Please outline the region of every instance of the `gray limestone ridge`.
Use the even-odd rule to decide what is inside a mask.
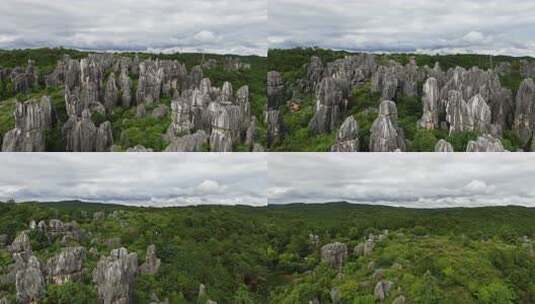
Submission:
[[[109,255],[101,255],[91,273],[87,261],[88,256],[99,257],[99,253],[94,247],[88,251],[85,247],[78,245],[81,239],[87,237],[88,233],[80,230],[75,222],[65,223],[56,219],[52,219],[47,222],[42,220],[37,223],[33,220],[29,225],[29,230],[21,231],[6,248],[11,255],[12,263],[5,269],[0,270],[0,284],[14,286],[15,294],[18,303],[38,303],[44,298],[48,285],[62,285],[72,282],[83,282],[86,273],[91,276],[99,297],[99,302],[107,304],[122,304],[133,303],[134,280],[138,274],[151,275],[157,275],[162,261],[157,256],[156,245],[148,245],[144,262],[138,266],[138,258],[136,253],[131,253],[125,248],[112,249]],[[50,245],[58,239],[61,246],[54,254],[43,261],[34,254],[31,243],[34,236],[49,241]],[[95,213],[94,220],[97,224],[103,215]],[[2,237],[2,247],[7,241],[7,237]],[[8,303],[6,298],[2,298],[3,303]],[[108,216],[118,216],[115,212]],[[158,303],[167,303],[158,301],[152,301]]]
[[[171,124],[167,133],[161,136],[170,143],[167,150],[180,152],[199,151],[201,146],[209,146],[211,151],[218,152],[232,151],[234,145],[247,143],[248,149],[253,150],[257,139],[254,131],[250,128],[253,123],[249,90],[248,86],[243,86],[235,92],[230,82],[225,82],[221,88],[212,86],[210,80],[204,77],[203,68],[195,65],[189,72],[184,64],[174,60],[145,60],[108,54],[91,54],[86,58],[77,61],[66,56],[58,62],[54,71],[46,76],[45,82],[48,87],[64,87],[67,118],[60,127],[65,152],[105,152],[119,149],[114,144],[112,124],[108,121],[101,122],[94,117],[110,117],[116,107],[131,108],[135,107],[136,118],[142,118],[149,115],[157,120],[171,116]],[[40,100],[31,100],[17,103],[14,114],[16,126],[3,137],[2,151],[25,152],[46,151],[46,132],[57,124],[55,111],[49,97],[44,97]],[[225,69],[230,70],[243,70],[251,67],[229,57],[225,62]],[[24,74],[25,80],[21,82],[20,87],[31,86],[32,63]],[[162,97],[171,98],[171,106],[159,103]],[[192,134],[203,134],[207,135],[207,144],[201,135],[191,139]],[[137,77],[137,85],[134,85],[131,77]],[[151,113],[147,113],[147,107],[155,108]],[[121,147],[125,150],[137,148],[131,147]]]
[[[444,71],[437,62],[434,67],[418,66],[415,59],[404,65],[392,60],[385,63],[378,63],[377,57],[372,54],[356,54],[324,64],[319,57],[313,56],[309,64],[305,66],[306,76],[297,82],[298,89],[307,93],[314,93],[316,97],[315,113],[309,124],[310,131],[317,134],[329,133],[342,127],[343,119],[347,117],[347,102],[352,90],[369,83],[372,91],[378,94],[383,102],[387,100],[395,105],[402,96],[422,96],[422,116],[416,127],[429,130],[438,129],[445,129],[451,134],[462,132],[473,132],[485,137],[491,136],[499,142],[504,130],[512,130],[520,139],[524,150],[530,150],[535,136],[535,84],[531,77],[535,77],[535,64],[522,60],[521,68],[523,80],[515,98],[510,90],[502,86],[499,77],[511,68],[506,64],[501,64],[494,69],[485,70],[475,67],[468,69],[457,67]],[[380,114],[371,131],[370,152],[404,150],[403,135],[395,121]],[[437,143],[437,148],[450,150],[442,144]],[[334,145],[332,151],[339,151]],[[501,149],[482,149],[488,151]],[[278,77],[276,83],[282,81]]]

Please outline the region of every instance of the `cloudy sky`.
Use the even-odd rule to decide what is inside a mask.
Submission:
[[[49,46],[59,46],[97,50],[184,51],[200,51],[204,52],[265,55],[267,51],[267,0],[147,0],[143,1],[121,0],[55,0],[51,1],[35,0],[3,0],[0,9],[0,48],[27,48]]]
[[[58,153],[32,154],[2,153],[0,159],[0,200],[5,201],[13,196],[17,201],[43,201],[76,200],[150,206],[178,206],[208,204],[222,204],[229,205],[238,204],[260,206],[268,204],[265,194],[267,186],[267,165],[264,154],[243,154],[239,153],[227,154],[196,153],[152,154],[94,154]]]
[[[271,47],[285,48],[299,46],[315,46],[356,51],[403,51],[433,53],[446,53],[469,52],[535,56],[535,1],[530,0],[344,0],[269,0],[270,26],[269,41]]]
[[[280,154],[270,153],[268,157],[269,171],[269,188],[267,192],[270,204],[283,203],[315,203],[339,201],[346,201],[356,203],[425,208],[452,207],[472,207],[486,205],[522,205],[535,207],[535,189],[533,185],[535,174],[535,155],[527,153],[488,154],[466,153],[444,154],[440,153],[370,154],[366,153]]]

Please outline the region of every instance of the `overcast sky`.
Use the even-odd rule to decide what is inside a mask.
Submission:
[[[435,153],[393,153],[356,153],[276,154],[270,153],[268,157],[269,171],[269,203],[317,203],[339,201],[346,201],[356,203],[425,208],[452,207],[471,207],[493,205],[522,205],[535,207],[535,188],[533,184],[535,176],[535,154],[523,153],[457,153],[453,154]]]
[[[97,50],[115,50],[200,51],[204,52],[265,55],[267,51],[267,0],[147,0],[143,1],[121,0],[48,0],[3,0],[0,6],[0,48],[28,48],[48,46],[59,46]]]
[[[269,0],[270,24],[270,47],[284,48],[300,46],[315,46],[356,51],[402,51],[434,53],[462,53],[469,52],[516,55],[535,55],[535,1],[529,0],[351,0]]]
[[[247,154],[240,153],[226,154],[196,153],[102,154],[96,153],[79,154],[73,153],[38,153],[34,154],[12,153],[0,153],[0,200],[5,201],[13,196],[17,201],[43,201],[76,200],[162,207],[207,204],[221,204],[230,205],[237,204],[263,206],[267,204],[265,193],[267,186],[267,164],[263,153]]]

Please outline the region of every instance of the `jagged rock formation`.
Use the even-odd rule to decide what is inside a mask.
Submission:
[[[35,256],[32,255],[28,257],[22,258],[16,263],[21,263],[22,267],[16,273],[16,284],[15,282],[17,301],[20,303],[38,303],[45,293],[45,281],[41,269],[41,264]]]
[[[35,66],[35,61],[29,59],[25,68],[19,66],[12,69],[0,69],[0,80],[4,81],[9,80],[12,85],[12,92],[9,92],[14,94],[23,93],[27,93],[39,86],[39,79],[36,67]]]
[[[105,89],[104,98],[104,105],[107,111],[110,112],[116,106],[117,106],[119,99],[119,90],[116,83],[115,74],[111,73],[108,78]]]
[[[316,104],[314,117],[312,119],[309,124],[309,129],[316,134],[329,133],[334,130],[339,126],[341,119],[347,108],[347,91],[342,86],[344,84],[331,77],[326,77],[321,82],[318,87],[316,94]]]
[[[113,137],[111,127],[111,123],[107,121],[98,126],[97,128],[91,119],[91,113],[89,109],[85,109],[80,117],[76,116],[71,116],[62,128],[62,132],[65,144],[66,151],[71,152],[104,152],[108,151],[113,143]]]
[[[264,120],[267,126],[267,140],[268,148],[282,141],[284,129],[280,107],[284,102],[284,90],[285,90],[280,73],[276,71],[272,71],[267,74],[267,102],[264,114]]]
[[[458,91],[453,90],[449,92],[446,107],[446,120],[449,124],[450,133],[472,131],[474,127],[474,123],[472,114],[471,109],[468,105],[463,98],[462,93]]]
[[[385,300],[393,286],[393,282],[385,280],[380,280],[376,285],[374,291],[374,295],[376,299],[382,303]]]
[[[146,252],[145,262],[140,266],[139,271],[142,273],[152,274],[156,274],[158,271],[161,263],[160,259],[157,258],[155,245],[149,245]]]
[[[61,252],[47,261],[45,269],[46,277],[51,284],[56,284],[61,285],[68,282],[81,280],[82,278],[83,263],[86,255],[84,247],[66,247],[68,248],[63,248]]]
[[[336,142],[331,148],[331,152],[359,152],[359,129],[357,121],[352,117],[354,116],[349,116],[344,122],[340,128],[337,134]]]
[[[535,82],[530,78],[523,80],[520,86],[516,98],[516,110],[513,128],[519,137],[523,145],[526,145],[532,137],[535,129]]]
[[[473,118],[473,125],[474,131],[480,132],[482,133],[486,133],[490,131],[491,117],[491,112],[490,108],[485,101],[481,95],[482,94],[477,94],[472,97],[468,103],[469,109],[470,107],[470,112]]]
[[[347,258],[348,253],[347,246],[342,243],[336,242],[325,245],[321,248],[321,260],[326,263],[330,266],[336,269],[341,269]]]
[[[162,67],[159,67],[158,61],[145,61],[140,64],[140,72],[138,85],[136,95],[136,100],[138,104],[144,103],[145,104],[151,104],[154,102],[159,102],[162,90],[162,84],[164,76],[164,71]]]
[[[443,139],[442,139],[438,141],[435,146],[434,149],[435,152],[454,152],[453,146],[448,142]]]
[[[438,128],[439,124],[439,95],[438,82],[434,77],[429,77],[423,87],[423,95],[422,99],[423,107],[423,115],[419,123],[420,127],[427,129],[433,129]]]
[[[384,100],[386,101],[381,102],[379,109],[379,115],[373,124],[370,130],[370,152],[393,152],[397,150],[405,151],[406,147],[405,140],[402,129],[398,125],[397,109],[396,104],[392,101]]]
[[[44,152],[46,148],[45,137],[45,131],[49,130],[53,125],[55,120],[55,116],[50,97],[45,96],[38,100],[30,100],[22,103],[17,101],[13,115],[15,119],[15,128],[7,132],[3,138],[2,149],[3,152]]]
[[[466,152],[506,152],[500,140],[490,135],[479,136],[476,141],[471,141],[468,143]]]
[[[202,130],[198,130],[195,134],[187,135],[177,138],[172,139],[170,145],[166,148],[165,152],[203,152],[203,147],[208,145],[208,135]]]
[[[126,304],[133,303],[133,285],[138,266],[137,261],[137,254],[128,252],[125,248],[111,250],[110,256],[103,256],[97,264],[93,274],[93,281],[97,286],[98,293],[101,301],[105,304]]]

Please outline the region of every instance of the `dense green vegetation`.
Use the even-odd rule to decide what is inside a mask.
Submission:
[[[171,303],[196,303],[199,283],[207,285],[208,297],[221,303],[307,303],[315,297],[323,303],[331,303],[329,293],[334,287],[340,291],[341,303],[376,303],[372,293],[376,282],[374,275],[378,270],[395,285],[385,303],[390,303],[397,295],[404,295],[409,303],[532,303],[535,299],[535,285],[531,279],[535,273],[535,260],[530,243],[520,238],[535,235],[534,209],[519,207],[464,208],[435,210],[398,208],[337,203],[321,205],[300,205],[272,206],[263,208],[210,206],[166,209],[129,207],[73,202],[43,204],[0,204],[0,234],[7,234],[10,240],[32,220],[57,218],[66,221],[76,220],[86,233],[80,245],[96,249],[102,256],[110,253],[103,240],[118,237],[128,250],[136,252],[142,262],[147,245],[154,243],[163,262],[158,275],[138,275],[135,284],[135,303],[147,303],[152,291],[162,298],[168,297]],[[60,286],[48,284],[45,303],[94,303],[96,291],[89,276],[98,258],[90,254],[83,266],[88,270],[82,281]],[[350,256],[339,274],[320,260],[319,247],[334,241],[344,242],[349,248]],[[369,233],[377,234],[386,229],[390,231],[385,239],[377,243],[371,255],[358,257],[351,254],[353,247],[364,240]],[[36,233],[31,233],[32,246],[39,259],[50,257],[61,248],[57,241],[51,244]],[[0,272],[11,263],[11,258],[4,249],[0,249]],[[95,222],[92,214],[97,211],[103,211],[107,215],[103,221]],[[316,246],[309,240],[309,233],[320,237],[320,246]],[[13,291],[14,286],[0,286],[0,294]]]
[[[280,72],[287,88],[301,103],[301,111],[292,113],[284,106],[282,107],[283,117],[288,133],[287,138],[272,149],[276,151],[328,151],[330,147],[335,141],[335,134],[319,135],[313,135],[308,130],[308,124],[314,113],[315,98],[312,93],[301,92],[297,84],[299,79],[306,78],[306,67],[310,62],[311,56],[319,56],[324,64],[351,54],[346,51],[337,51],[318,48],[296,48],[294,49],[271,49],[268,54],[269,60],[269,70],[275,70]],[[515,95],[522,80],[519,61],[523,59],[533,60],[529,58],[524,58],[467,54],[447,55],[403,54],[377,54],[377,62],[383,63],[389,60],[394,60],[406,65],[412,57],[416,59],[417,65],[422,66],[426,65],[433,67],[437,61],[444,70],[458,66],[466,68],[477,66],[483,69],[494,67],[503,62],[511,63],[511,72],[501,77],[502,85],[512,90]],[[422,112],[421,96],[415,97],[401,96],[397,102],[398,109],[399,123],[408,142],[408,151],[428,152],[433,151],[435,143],[441,139],[445,139],[451,143],[456,151],[465,151],[468,141],[476,139],[479,134],[469,133],[456,134],[449,136],[448,132],[441,130],[430,131],[420,130],[417,126],[417,121],[421,118]],[[349,99],[349,106],[348,113],[354,116],[360,126],[360,151],[369,151],[369,130],[376,116],[376,111],[380,102],[380,94],[372,93],[369,82],[354,89]],[[520,146],[519,140],[513,132],[507,130],[502,139],[502,143],[507,150],[516,151]]]
[[[52,151],[60,151],[64,148],[61,139],[61,126],[67,119],[65,108],[62,88],[51,88],[45,89],[44,76],[53,71],[58,61],[66,54],[75,59],[85,58],[89,53],[73,50],[60,48],[44,49],[0,50],[0,68],[26,67],[28,60],[34,60],[41,82],[37,88],[27,94],[19,94],[15,97],[10,81],[0,82],[0,140],[6,132],[14,127],[13,112],[16,100],[23,101],[47,94],[52,94],[55,107],[60,119],[60,124],[48,134],[50,141],[46,143]],[[209,69],[204,69],[204,76],[210,78],[213,86],[221,87],[225,81],[231,82],[235,91],[244,85],[249,85],[251,107],[254,114],[257,118],[258,125],[259,143],[264,144],[265,130],[262,113],[266,102],[265,81],[267,70],[267,59],[263,57],[190,53],[162,54],[132,53],[120,53],[121,56],[133,57],[137,55],[141,59],[156,59],[177,60],[185,64],[188,70],[211,59],[215,59],[218,63],[217,67]],[[114,142],[124,149],[138,145],[142,145],[155,151],[162,151],[168,144],[162,136],[168,128],[170,121],[169,115],[163,119],[157,119],[150,117],[151,110],[156,106],[147,108],[148,117],[142,118],[135,118],[135,108],[116,107],[113,112],[101,117],[92,117],[97,127],[102,121],[110,120],[113,127]],[[237,71],[223,69],[223,63],[228,56],[237,57],[244,63],[250,64],[252,68]],[[169,106],[171,101],[169,98],[163,98],[162,103]],[[133,93],[135,92],[137,79],[134,79]]]

